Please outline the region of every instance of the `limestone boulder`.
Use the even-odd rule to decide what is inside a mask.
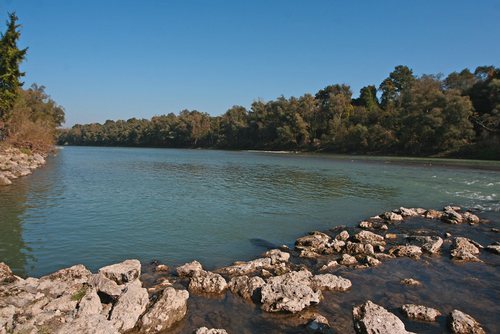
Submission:
[[[194,273],[191,278],[189,284],[188,289],[190,292],[197,293],[222,294],[227,288],[227,283],[225,279],[219,274],[207,271],[202,270]]]
[[[171,287],[168,287],[163,291],[156,301],[146,312],[142,317],[140,323],[140,332],[147,333],[157,333],[166,330],[184,317],[187,311],[187,301],[189,297],[189,293],[185,290],[177,290]]]
[[[401,307],[403,313],[410,319],[415,320],[432,322],[436,321],[437,317],[442,314],[436,309],[420,305],[410,304],[406,304]]]
[[[370,301],[364,302],[364,304],[354,307],[353,312],[354,327],[356,332],[359,334],[380,334],[384,333],[399,334],[407,334],[411,332],[406,331],[404,324],[398,317],[384,308]]]
[[[450,317],[450,328],[453,334],[485,334],[484,329],[480,325],[474,318],[467,314],[458,310],[452,310]]]
[[[321,291],[314,291],[311,287],[311,282],[312,274],[306,270],[292,272],[279,276],[269,278],[261,290],[261,301],[263,310],[269,312],[277,312],[284,311],[294,313],[299,312],[310,305],[319,303],[321,296]]]

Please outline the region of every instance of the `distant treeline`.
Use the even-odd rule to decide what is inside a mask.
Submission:
[[[314,95],[306,94],[300,97],[281,97],[267,102],[255,101],[249,110],[241,106],[234,106],[221,116],[211,116],[204,112],[184,110],[177,115],[173,114],[156,116],[151,119],[108,120],[103,124],[94,123],[83,125],[78,124],[60,132],[58,144],[79,145],[133,146],[184,148],[202,147],[207,148],[285,150],[307,150],[349,153],[462,156],[492,159],[500,159],[500,69],[492,66],[477,67],[473,73],[468,69],[452,73],[445,78],[440,75],[423,75],[417,78],[408,66],[397,66],[378,87],[372,85],[361,88],[359,98],[353,98],[349,85],[338,84],[325,87]]]

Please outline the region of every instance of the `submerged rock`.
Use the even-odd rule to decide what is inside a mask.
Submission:
[[[465,313],[458,310],[452,310],[450,317],[450,328],[453,334],[485,334],[484,330],[476,320],[469,315]]]
[[[403,323],[399,318],[382,307],[370,301],[364,302],[364,304],[354,307],[353,312],[354,328],[358,334],[380,334],[384,333],[399,334],[408,334]]]
[[[288,273],[283,275],[269,278],[261,290],[261,301],[263,311],[272,312],[284,311],[294,313],[298,312],[310,305],[319,303],[321,295],[321,291],[315,291],[310,287],[312,275],[308,270],[302,270]]]
[[[405,279],[400,280],[401,284],[409,286],[421,286],[422,284],[421,282],[415,279],[411,278],[405,278]]]
[[[432,322],[436,321],[436,318],[442,314],[436,309],[427,307],[420,305],[410,304],[406,304],[401,307],[404,314],[409,318],[413,320],[427,321]]]
[[[319,314],[314,314],[307,324],[306,329],[307,333],[314,334],[332,334],[334,333],[329,324],[328,320],[323,316]]]
[[[500,245],[496,244],[492,244],[494,245],[489,245],[485,247],[485,249],[491,252],[496,254],[500,254]]]
[[[148,333],[156,333],[168,329],[175,323],[183,318],[187,311],[187,301],[189,297],[189,293],[185,290],[179,290],[169,287],[162,291],[162,292],[158,299],[146,312],[141,319],[139,328],[141,332]]]

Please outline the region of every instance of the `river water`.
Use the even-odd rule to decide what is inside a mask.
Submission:
[[[11,266],[16,273],[21,275],[40,276],[77,263],[83,263],[91,270],[129,258],[136,258],[146,262],[156,259],[173,266],[196,258],[209,269],[239,260],[252,259],[270,245],[292,244],[295,238],[311,230],[326,229],[336,225],[356,225],[359,220],[399,206],[414,206],[437,208],[451,203],[480,210],[496,220],[500,215],[500,163],[450,160],[358,157],[330,155],[202,150],[124,148],[64,147],[43,167],[30,176],[16,180],[13,185],[0,188],[0,260]]]

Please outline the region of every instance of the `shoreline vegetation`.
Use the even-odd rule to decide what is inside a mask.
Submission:
[[[398,65],[379,86],[371,85],[361,88],[358,98],[354,98],[350,87],[345,84],[330,85],[313,94],[287,98],[282,96],[270,101],[255,100],[249,110],[241,106],[234,106],[219,117],[195,110],[183,110],[178,114],[158,115],[149,119],[108,120],[104,123],[76,124],[72,128],[58,130],[58,145],[109,146],[187,148],[204,148],[314,152],[431,157],[449,157],[500,160],[500,69],[493,66],[478,66],[473,73],[468,69],[451,73],[444,79],[441,74],[416,76],[408,66]]]
[[[161,332],[184,333],[215,333],[252,332],[252,328],[241,328],[229,318],[209,315],[217,310],[242,317],[248,308],[252,308],[251,316],[265,322],[266,332],[350,333],[410,333],[407,328],[425,328],[426,332],[477,333],[494,332],[498,327],[495,310],[483,309],[483,304],[496,303],[494,290],[489,295],[490,300],[484,300],[482,284],[491,289],[498,278],[498,263],[499,245],[497,223],[480,219],[475,213],[455,206],[447,206],[442,211],[403,207],[363,220],[355,227],[338,226],[323,232],[315,231],[297,239],[293,249],[283,246],[278,249],[270,249],[259,258],[208,271],[197,260],[175,268],[154,261],[143,265],[137,260],[129,260],[103,267],[94,275],[81,264],[38,278],[22,278],[14,275],[6,264],[0,264],[0,333],[48,332],[53,333],[156,333]],[[471,276],[469,270],[476,270],[475,275],[485,275],[458,282],[442,276],[452,273]],[[458,289],[465,294],[461,299],[451,298],[445,290],[436,292],[446,298],[433,295],[443,284],[451,291]],[[477,294],[475,301],[467,298],[470,289]],[[340,301],[353,295],[352,305]],[[434,305],[427,298],[438,298],[440,305]],[[401,302],[402,295],[405,302],[395,308],[393,304]],[[398,297],[381,298],[380,293],[389,295]],[[366,293],[368,287],[372,296],[368,299]],[[369,282],[378,286],[374,290]]]

